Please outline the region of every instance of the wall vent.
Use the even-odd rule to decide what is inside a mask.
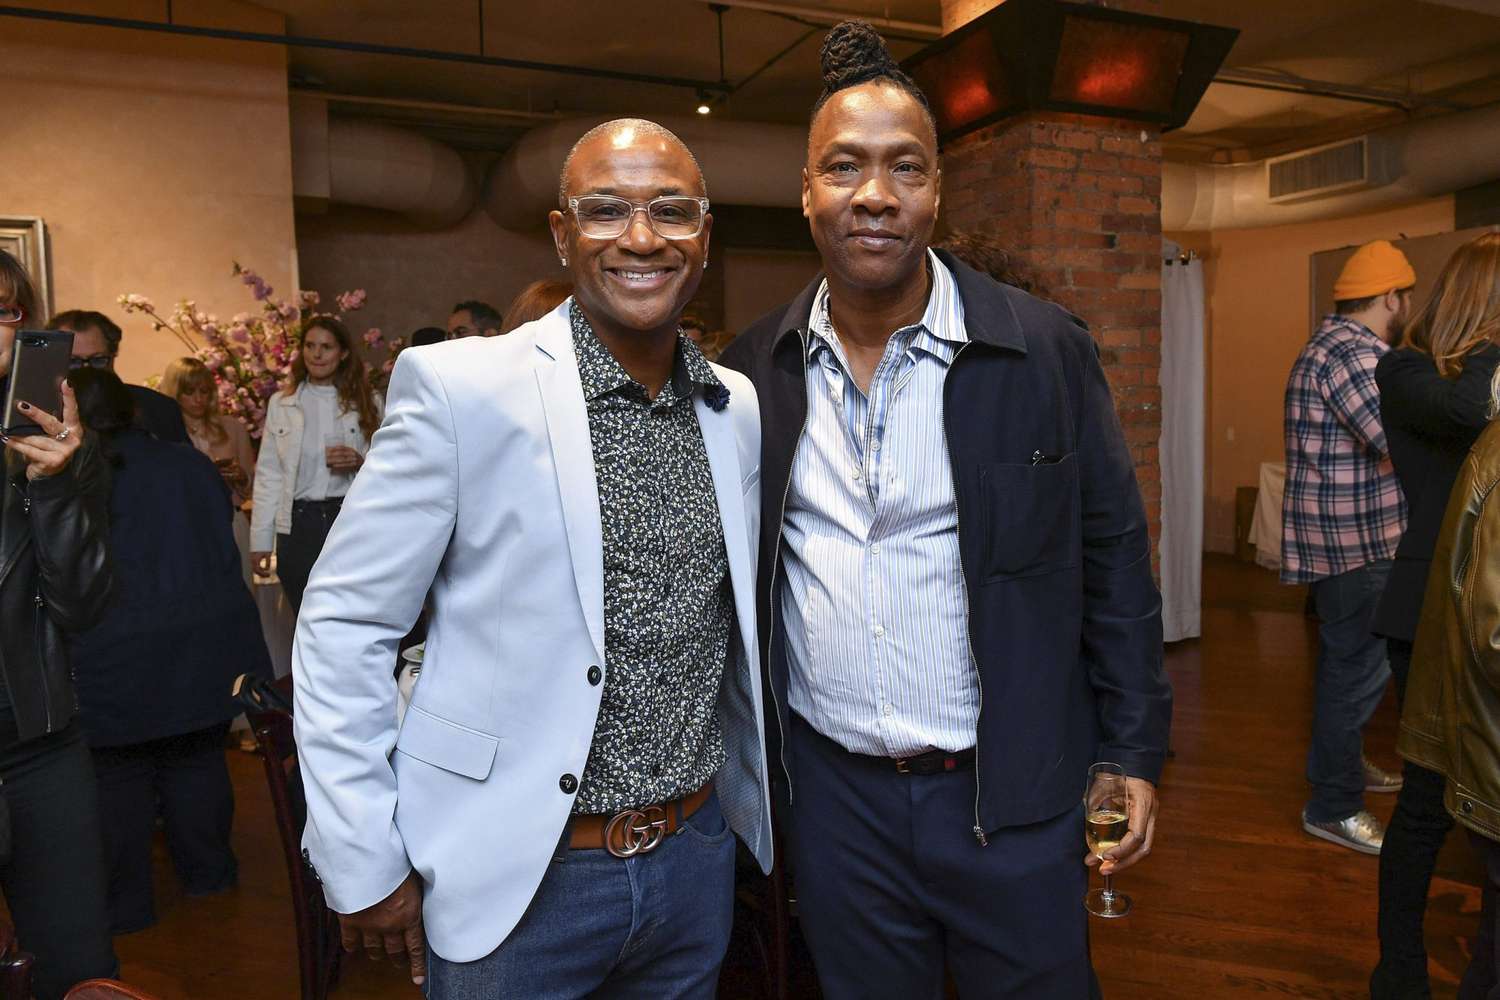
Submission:
[[[1310,200],[1365,187],[1372,185],[1368,137],[1361,137],[1356,139],[1307,150],[1286,156],[1271,158],[1266,161],[1266,177],[1269,202],[1282,203]]]

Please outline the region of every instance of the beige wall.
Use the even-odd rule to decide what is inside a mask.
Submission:
[[[1166,234],[1184,247],[1198,250],[1203,259],[1207,302],[1208,374],[1205,529],[1205,547],[1212,551],[1232,551],[1235,488],[1257,485],[1260,462],[1283,460],[1282,399],[1289,368],[1309,335],[1310,254],[1379,238],[1412,237],[1450,231],[1454,226],[1453,198],[1445,197],[1364,216],[1261,229]]]
[[[281,47],[3,18],[0,23],[0,81],[9,113],[0,172],[0,213],[42,216],[49,232],[55,308],[96,308],[114,316],[127,331],[118,369],[127,380],[140,381],[183,352],[174,340],[139,317],[123,317],[114,300],[123,292],[140,292],[166,307],[180,297],[194,297],[205,310],[231,315],[252,303],[230,272],[233,260],[258,269],[279,291],[291,289],[295,267],[286,56]],[[228,0],[176,0],[173,13],[180,22],[278,32],[284,30],[280,15]],[[59,6],[72,11],[158,18],[162,9],[135,3],[70,2]]]
[[[464,299],[487,301],[503,313],[514,296],[530,282],[544,278],[567,280],[569,274],[559,266],[551,240],[545,229],[521,235],[501,229],[480,209],[456,226],[439,232],[421,231],[392,214],[335,205],[327,215],[300,215],[297,220],[299,257],[303,287],[320,293],[325,298],[356,287],[366,289],[370,299],[353,324],[361,331],[370,326],[379,327],[388,337],[405,336],[423,326],[444,327],[452,305]]]

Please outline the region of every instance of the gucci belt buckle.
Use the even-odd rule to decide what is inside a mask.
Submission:
[[[667,831],[667,816],[665,810],[655,804],[641,809],[625,810],[614,815],[605,827],[604,846],[611,855],[621,859],[649,853],[657,848],[665,838]]]

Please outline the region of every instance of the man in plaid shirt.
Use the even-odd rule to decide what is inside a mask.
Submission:
[[[1335,314],[1324,318],[1292,367],[1285,398],[1286,487],[1283,506],[1282,581],[1309,584],[1320,623],[1314,718],[1307,770],[1313,793],[1301,816],[1307,833],[1365,853],[1379,854],[1383,839],[1383,824],[1364,808],[1364,791],[1396,791],[1401,781],[1363,760],[1361,732],[1382,697],[1389,674],[1383,642],[1371,633],[1371,623],[1405,525],[1405,501],[1393,469],[1381,420],[1375,369],[1380,358],[1401,339],[1416,275],[1405,257],[1386,240],[1361,246],[1335,283]]]

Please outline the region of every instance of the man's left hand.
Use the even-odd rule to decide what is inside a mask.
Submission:
[[[1086,863],[1089,867],[1101,866],[1101,873],[1107,875],[1117,874],[1133,866],[1147,857],[1152,849],[1159,805],[1154,784],[1144,779],[1126,777],[1129,805],[1129,831],[1118,846],[1106,852],[1102,866],[1099,858],[1091,853],[1087,856]]]

